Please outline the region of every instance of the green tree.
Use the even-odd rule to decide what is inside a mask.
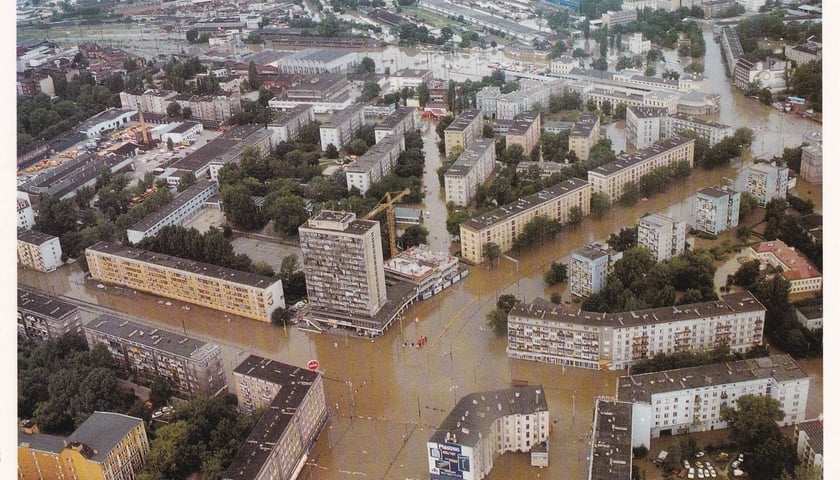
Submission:
[[[148,401],[152,403],[152,408],[157,409],[168,404],[169,400],[173,396],[173,391],[166,377],[156,376],[152,380],[150,386],[150,391]]]
[[[503,310],[498,308],[489,312],[486,316],[487,323],[492,329],[497,336],[507,336],[508,314]]]
[[[573,226],[579,225],[583,220],[583,213],[582,209],[578,206],[574,206],[570,208],[569,215],[569,224]]]
[[[254,61],[250,61],[248,68],[248,85],[250,90],[256,90],[260,87],[261,83],[259,80],[259,74],[256,65]]]
[[[366,102],[371,101],[375,99],[379,96],[381,92],[381,88],[377,82],[373,81],[368,81],[364,83],[360,96],[359,96],[356,102]]]
[[[375,68],[376,68],[374,60],[372,58],[365,56],[356,67],[355,70],[356,73],[375,73]]]
[[[325,156],[330,159],[337,159],[339,156],[339,152],[335,145],[334,146],[331,142],[326,148],[325,152]]]
[[[483,245],[483,255],[490,263],[490,267],[494,266],[495,260],[501,256],[501,249],[499,245],[494,242],[488,242]]]
[[[178,192],[182,192],[191,186],[195,184],[197,180],[194,173],[189,171],[180,177],[180,181],[177,188]]]
[[[545,282],[550,285],[554,285],[560,283],[562,283],[566,281],[568,277],[567,272],[567,266],[562,263],[554,261],[551,264],[548,271],[546,271],[543,277]]]
[[[429,103],[430,99],[430,95],[428,87],[426,83],[421,83],[417,88],[417,94],[419,103],[421,108],[425,107]]]
[[[604,193],[597,192],[592,194],[590,205],[591,205],[590,210],[592,215],[596,218],[601,218],[609,211],[611,207],[611,203],[608,195]]]
[[[460,235],[460,224],[470,219],[470,217],[467,211],[462,209],[456,209],[448,214],[446,222],[446,226],[447,232],[451,235]]]
[[[48,195],[41,196],[39,207],[39,214],[36,220],[34,229],[49,235],[58,236],[76,229],[78,217],[76,209],[75,202],[71,199],[58,200],[58,198]]]
[[[367,151],[369,147],[368,143],[364,140],[360,138],[356,138],[348,144],[347,149],[348,152],[355,155],[362,155]]]
[[[413,225],[408,227],[400,238],[403,248],[408,248],[427,243],[428,230],[424,227],[419,225]]]
[[[292,315],[287,308],[276,308],[271,315],[271,323],[275,325],[282,326],[288,325],[292,319]]]
[[[516,304],[521,303],[514,295],[510,294],[504,294],[499,296],[496,303],[496,307],[501,310],[505,312],[505,314],[509,313]]]
[[[250,192],[245,185],[240,184],[238,185],[230,185],[222,188],[221,197],[223,206],[223,210],[227,219],[239,228],[246,230],[255,230],[261,228],[265,224],[262,215],[251,198]]]

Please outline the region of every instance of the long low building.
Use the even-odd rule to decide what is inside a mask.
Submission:
[[[693,168],[695,139],[677,136],[671,138],[658,142],[649,148],[637,152],[631,155],[622,154],[614,161],[596,168],[588,172],[588,180],[592,187],[593,193],[602,193],[607,195],[612,203],[617,201],[624,192],[625,185],[630,184],[638,185],[642,176],[657,168],[674,165],[680,162],[686,162]]]
[[[568,223],[573,208],[578,207],[584,216],[589,214],[592,188],[588,182],[577,178],[573,178],[471,219],[460,225],[460,237],[462,245],[462,259],[473,264],[481,263],[484,259],[484,247],[489,241],[497,244],[502,252],[510,251],[517,236],[523,231],[525,225],[538,215],[545,216],[562,224]]]
[[[84,250],[92,278],[138,290],[219,310],[270,323],[272,312],[278,308],[285,308],[285,303],[282,282],[263,276],[185,259],[107,242],[99,242]]]
[[[132,243],[138,243],[145,238],[155,236],[163,227],[171,225],[179,225],[203,209],[208,199],[219,193],[218,182],[202,179],[182,192],[170,202],[142,219],[130,228],[126,230],[127,238]]]
[[[386,176],[393,172],[401,153],[405,147],[404,135],[400,133],[385,137],[379,141],[361,156],[353,164],[348,166],[345,170],[348,191],[355,187],[363,194],[375,183],[380,181]]]
[[[739,292],[721,296],[720,300],[693,304],[616,313],[588,312],[570,308],[562,308],[548,303],[517,304],[508,315],[508,355],[514,358],[593,369],[621,370],[630,367],[636,362],[660,354],[670,354],[689,351],[708,351],[727,345],[731,351],[743,353],[762,342],[766,309],[750,292]]]
[[[181,395],[190,398],[215,395],[228,387],[222,363],[221,346],[184,336],[178,333],[125,320],[106,314],[93,319],[84,326],[84,332],[88,345],[92,349],[99,344],[103,344],[111,355],[115,367],[127,375],[133,375],[145,382],[150,382],[156,377],[164,377],[171,387]]]
[[[548,466],[547,448],[541,448],[547,446],[550,422],[545,392],[542,385],[474,393],[464,396],[434,432],[425,446],[431,480],[443,480],[458,478],[481,480],[491,473],[495,456],[508,452],[532,452],[532,466],[535,462],[534,450],[544,450],[541,466]]]
[[[721,409],[725,407],[736,407],[737,399],[746,395],[766,396],[779,401],[784,417],[777,422],[781,426],[788,426],[805,420],[810,383],[809,377],[788,354],[649,373],[623,376],[617,382],[617,400],[634,403],[634,428],[649,434],[647,446],[651,437],[707,431],[727,428],[727,423],[721,417]]]

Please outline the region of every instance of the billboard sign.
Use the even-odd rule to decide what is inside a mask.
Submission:
[[[461,445],[449,443],[438,444],[432,442],[429,446],[430,463],[432,478],[443,479],[469,479],[473,478],[471,471],[471,459],[469,455],[465,455]]]

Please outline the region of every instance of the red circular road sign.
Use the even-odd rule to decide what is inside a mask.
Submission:
[[[319,362],[316,360],[310,360],[307,364],[307,368],[310,370],[317,370],[319,366]]]

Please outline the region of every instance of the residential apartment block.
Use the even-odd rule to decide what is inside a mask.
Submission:
[[[17,228],[27,230],[31,229],[35,224],[34,211],[32,207],[28,193],[19,191],[17,193]]]
[[[802,151],[800,173],[800,177],[807,182],[820,186],[823,182],[823,164],[822,143],[807,145],[802,146]]]
[[[281,96],[269,100],[269,107],[276,109],[290,109],[302,105],[310,105],[317,114],[344,110],[352,105],[353,98],[351,95],[352,87],[345,73],[319,73],[313,74],[295,82],[285,90]]]
[[[25,230],[19,229],[17,233],[17,260],[19,264],[25,267],[43,272],[51,272],[58,268],[61,264],[62,251],[60,245],[59,238],[34,230]]]
[[[546,82],[535,82],[531,83],[520,81],[522,87],[518,90],[505,94],[500,94],[496,100],[496,110],[494,116],[491,111],[490,117],[500,119],[513,119],[522,114],[531,111],[534,105],[537,104],[544,108],[548,108],[551,95],[563,94],[565,80],[557,79]]]
[[[820,418],[801,422],[795,425],[794,439],[797,449],[797,455],[800,460],[801,464],[811,467],[817,467],[822,471],[825,467],[825,458],[823,438],[824,428],[822,414]]]
[[[99,281],[107,282],[198,305],[270,323],[272,312],[278,308],[285,308],[282,282],[272,278],[153,252],[106,242],[98,242],[85,250],[91,277]]]
[[[618,200],[623,193],[626,184],[631,183],[638,185],[642,176],[652,171],[656,168],[673,165],[679,162],[685,162],[693,168],[695,142],[694,138],[674,137],[655,144],[651,147],[637,152],[631,155],[623,154],[618,156],[616,160],[608,164],[600,166],[588,172],[588,181],[592,185],[593,193],[603,193],[607,195],[612,203]]]
[[[611,398],[596,398],[591,433],[588,480],[628,480],[632,479],[633,447],[640,445],[634,442],[636,433],[633,423],[634,404],[626,402],[618,402]]]
[[[496,161],[495,141],[491,138],[479,138],[468,145],[468,146],[444,175],[445,199],[447,203],[451,201],[457,206],[467,206],[474,196],[479,185],[483,184],[495,169]]]
[[[570,56],[563,55],[550,61],[550,72],[553,74],[568,74],[572,69],[580,66],[580,60],[577,59]]]
[[[222,363],[221,346],[188,337],[178,333],[121,319],[104,313],[84,325],[83,329],[88,345],[92,349],[98,344],[103,344],[112,356],[115,367],[127,375],[133,375],[145,383],[149,383],[157,376],[165,378],[173,389],[188,398],[216,395],[227,388],[226,378]]]
[[[460,235],[462,247],[462,260],[476,265],[484,260],[484,245],[491,241],[499,245],[501,252],[508,252],[513,246],[513,242],[524,229],[525,225],[539,214],[562,224],[569,222],[572,208],[577,207],[584,216],[589,215],[592,190],[590,183],[580,179],[573,178],[528,196],[462,223],[460,227]]]
[[[648,249],[656,262],[667,260],[682,253],[685,249],[686,223],[663,214],[655,213],[641,218],[637,229],[638,246]]]
[[[22,424],[18,434],[18,479],[111,480],[133,480],[141,471],[149,451],[149,443],[143,420],[118,413],[96,411],[89,417],[68,437],[40,433],[38,427],[30,422]]]
[[[279,118],[268,124],[268,128],[273,131],[272,140],[272,144],[276,145],[280,142],[292,142],[298,139],[300,130],[302,127],[315,121],[314,110],[311,104],[299,104],[289,109]]]
[[[220,193],[217,181],[201,179],[176,196],[173,200],[145,217],[128,229],[126,231],[128,241],[136,244],[145,238],[155,236],[163,227],[171,225],[180,225],[201,211],[205,206],[208,199]]]
[[[483,126],[483,118],[481,110],[464,110],[444,131],[445,151],[446,158],[449,158],[452,152],[456,149],[464,151],[473,140],[481,138]]]
[[[359,104],[354,104],[334,114],[330,120],[320,126],[320,131],[321,147],[324,152],[330,143],[339,149],[350,143],[364,122],[363,106]]]
[[[362,195],[369,189],[371,185],[382,180],[386,176],[394,171],[400,155],[405,150],[405,141],[403,133],[399,133],[387,136],[381,139],[361,156],[357,158],[355,162],[345,168],[346,180],[348,190],[356,187]]]
[[[430,480],[447,480],[453,478],[480,480],[488,476],[493,467],[494,457],[509,452],[529,452],[541,446],[546,453],[550,421],[545,391],[541,385],[468,394],[463,396],[426,443]],[[547,457],[544,461],[547,466]]]
[[[415,107],[401,106],[387,117],[378,125],[374,128],[375,138],[377,144],[388,135],[397,135],[401,136],[411,131],[415,131],[415,120],[414,116],[416,109]]]
[[[681,113],[667,115],[662,118],[662,136],[667,138],[678,135],[682,135],[687,131],[694,132],[697,138],[703,138],[708,141],[710,146],[716,145],[727,136],[733,133],[732,127],[714,122],[706,121],[682,114]]]
[[[351,212],[322,210],[300,227],[299,232],[309,303],[316,308],[350,315],[373,316],[380,310],[387,300],[379,222],[359,219]]]
[[[614,263],[622,258],[622,252],[617,252],[606,245],[595,243],[585,246],[572,252],[568,269],[569,275],[569,286],[571,294],[580,297],[587,297],[602,290],[607,285],[607,277],[611,273]]]
[[[514,358],[593,369],[622,370],[639,360],[652,357],[659,353],[667,354],[690,351],[707,351],[726,345],[734,352],[743,352],[762,343],[765,309],[748,291],[722,295],[720,300],[708,302],[617,313],[586,312],[575,308],[564,308],[547,303],[517,304],[508,315],[508,355]]]
[[[767,88],[774,94],[783,92],[787,87],[786,77],[788,73],[789,62],[779,60],[774,58],[768,57],[762,61],[754,61],[742,56],[736,61],[733,74],[735,86],[744,91],[748,91],[752,88],[753,84],[757,82],[760,88]]]
[[[513,120],[512,124],[505,135],[506,145],[508,149],[513,145],[521,145],[525,156],[529,155],[533,148],[538,144],[541,133],[541,116],[539,112],[528,112],[523,114],[518,118]]]
[[[817,330],[823,328],[823,322],[824,314],[822,305],[809,305],[807,306],[798,306],[794,307],[797,320],[804,326],[810,330]]]
[[[212,140],[198,148],[192,153],[170,165],[173,172],[179,170],[191,172],[198,178],[204,178],[208,176],[213,179],[224,164],[239,162],[246,147],[256,147],[260,152],[261,157],[269,154],[271,149],[271,132],[260,125],[242,125],[231,128]]]
[[[583,161],[588,160],[591,150],[600,138],[600,116],[596,113],[585,113],[580,115],[569,135],[569,150],[574,151],[578,158]]]
[[[762,264],[762,269],[767,266],[778,267],[782,269],[781,275],[790,282],[790,293],[795,294],[822,290],[823,279],[821,274],[806,257],[794,249],[785,244],[782,240],[776,240],[752,245],[747,251],[749,257],[760,260]]]
[[[625,25],[631,23],[637,19],[637,10],[628,10],[626,11],[607,11],[601,15],[602,26],[609,27],[620,25]]]
[[[645,39],[642,33],[637,32],[629,35],[627,40],[627,48],[631,54],[636,55],[643,55],[650,51],[651,47],[651,41]]]
[[[786,199],[788,179],[788,168],[784,165],[779,166],[774,164],[762,162],[754,162],[740,172],[738,184],[740,190],[748,193],[754,197],[758,202],[759,206],[764,207],[768,203],[775,198]]]
[[[746,395],[768,396],[780,402],[785,417],[778,422],[781,427],[804,421],[810,383],[809,377],[788,354],[779,355],[650,373],[622,376],[617,382],[617,400],[633,403],[640,415],[634,415],[634,429],[647,430],[652,438],[658,438],[663,435],[674,435],[727,428],[727,423],[721,419],[721,408],[726,407],[735,407],[739,398]]]
[[[322,377],[320,373],[250,354],[234,371],[240,404],[249,412],[262,406],[266,409],[240,448],[229,467],[220,477],[224,480],[291,480],[297,477],[328,418]]]
[[[40,343],[45,340],[54,340],[68,333],[81,334],[82,330],[80,310],[76,306],[62,301],[57,298],[23,290],[17,289],[17,312],[18,336]]]
[[[663,137],[661,121],[662,117],[666,116],[667,112],[665,108],[630,106],[626,108],[626,141],[638,149],[645,149],[657,142]]]
[[[740,202],[740,193],[728,186],[713,186],[701,189],[696,194],[694,203],[693,228],[699,231],[712,235],[717,235],[726,230],[737,227],[739,222]]]
[[[432,74],[431,70],[423,69],[402,69],[395,72],[388,77],[389,83],[388,93],[395,93],[399,92],[404,88],[413,88],[416,90],[420,85],[428,83],[432,78]]]

